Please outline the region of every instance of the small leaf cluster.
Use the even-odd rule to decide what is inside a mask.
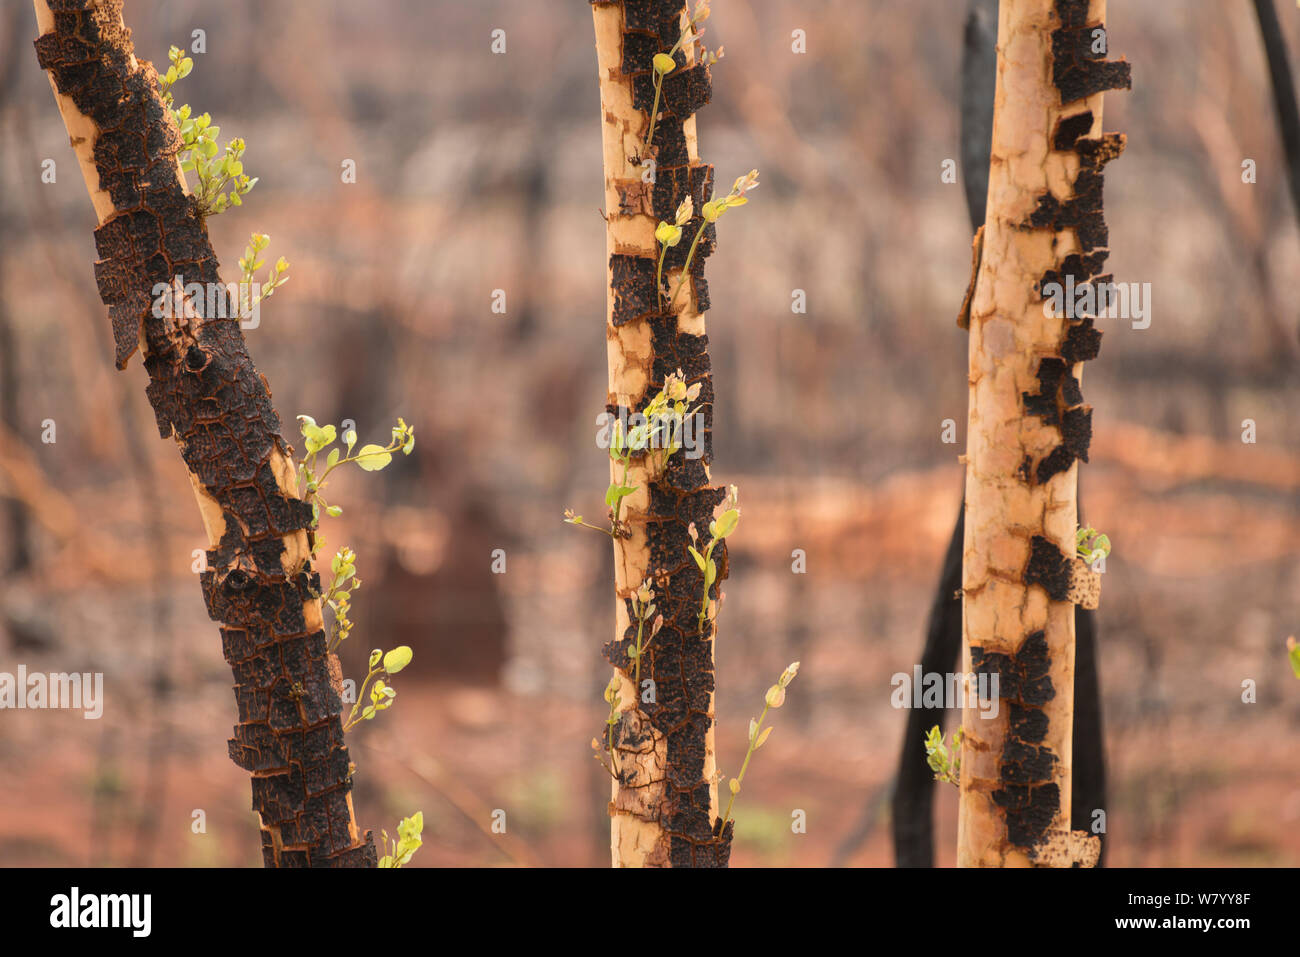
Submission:
[[[418,812],[399,821],[397,839],[390,839],[386,831],[381,831],[383,845],[388,851],[378,862],[379,868],[399,868],[408,863],[416,852],[422,845],[422,835],[423,819],[422,812]]]
[[[613,741],[614,729],[621,719],[619,709],[621,702],[621,680],[616,673],[611,678],[606,687],[603,695],[604,699],[610,706],[606,721],[606,738],[604,750],[609,756],[610,762],[606,763],[599,753],[595,757],[616,780],[620,775],[617,754]],[[592,749],[598,752],[602,750],[600,741],[594,737],[591,742]]]
[[[256,271],[266,263],[260,254],[269,246],[270,237],[262,233],[253,233],[243,256],[238,261],[241,277],[240,282],[241,316],[247,316],[251,309],[263,300],[270,297],[276,289],[288,281],[289,262],[282,256],[268,269],[266,280],[253,292]]]
[[[693,215],[693,200],[688,194],[679,205],[672,224],[661,220],[655,232],[655,237],[661,247],[657,265],[656,280],[656,289],[662,306],[662,272],[668,249],[677,246],[682,237],[683,229]]]
[[[731,818],[731,813],[736,795],[741,791],[743,781],[753,754],[763,746],[773,730],[773,726],[764,727],[764,723],[770,710],[781,708],[785,702],[787,688],[797,675],[801,663],[797,661],[789,665],[774,684],[766,691],[764,708],[757,719],[751,718],[748,730],[748,748],[739,775],[731,779],[728,785],[730,796],[722,821],[723,829]]]
[[[378,713],[391,707],[395,700],[396,692],[385,679],[399,672],[409,664],[413,656],[410,646],[401,645],[386,653],[379,649],[372,650],[368,665],[369,670],[358,694],[358,698],[343,726],[346,733],[362,721],[372,720]],[[365,700],[368,695],[369,703]]]
[[[1111,550],[1110,538],[1091,527],[1077,529],[1076,538],[1076,553],[1087,565],[1092,566],[1100,559],[1108,556]]]
[[[362,586],[362,581],[356,577],[356,556],[352,549],[342,546],[331,561],[331,581],[322,598],[333,614],[333,622],[327,648],[332,652],[349,636],[353,625],[349,617],[351,594]]]
[[[927,757],[927,763],[933,772],[935,780],[959,786],[960,782],[961,749],[964,738],[964,731],[959,727],[953,734],[951,744],[951,752],[945,742],[945,736],[937,724],[927,734],[924,741]]]
[[[736,208],[749,203],[747,193],[760,185],[758,169],[752,169],[748,173],[736,179],[730,192],[720,199],[711,199],[703,204],[701,211],[702,220],[689,249],[677,284],[670,300],[670,305],[675,302],[681,289],[685,285],[696,250],[707,226],[718,221],[730,208]],[[655,232],[656,239],[661,245],[657,275],[657,288],[662,279],[662,267],[668,248],[677,245],[681,238],[681,227],[692,217],[692,203],[689,195],[678,208],[673,225],[661,221]]]
[[[569,509],[565,511],[565,522],[602,531],[616,539],[631,537],[631,528],[621,519],[622,502],[640,487],[629,481],[631,459],[642,453],[657,453],[656,469],[662,469],[672,455],[681,449],[680,441],[686,417],[698,410],[690,406],[700,395],[701,383],[687,386],[681,369],[666,378],[664,386],[652,399],[640,415],[642,422],[628,429],[625,436],[621,420],[612,425],[609,452],[610,460],[622,468],[621,478],[608,486],[605,497],[610,525],[608,529],[586,523],[582,516]]]
[[[177,81],[189,75],[194,61],[173,45],[168,52],[170,67],[159,80],[160,95],[171,112],[180,131],[182,142],[178,155],[183,171],[196,173],[197,183],[191,191],[197,202],[198,214],[203,217],[220,213],[230,206],[239,206],[258,180],[245,174],[242,161],[246,146],[242,138],[234,138],[223,149],[219,144],[220,127],[213,124],[209,113],[194,115],[188,103],[175,108],[172,87]]]
[[[313,527],[319,524],[321,507],[332,517],[342,513],[341,507],[329,504],[322,495],[328,478],[337,468],[353,463],[365,471],[379,471],[391,463],[393,454],[399,451],[408,456],[415,446],[414,430],[400,418],[392,431],[392,439],[387,447],[369,443],[353,453],[358,440],[355,430],[349,429],[342,434],[342,446],[332,447],[338,439],[338,431],[334,425],[318,425],[312,417],[299,414],[298,419],[305,444],[305,455],[298,468],[299,494],[313,509]],[[319,455],[328,450],[323,468],[319,463]]]
[[[640,669],[642,657],[663,626],[663,615],[656,615],[657,607],[654,603],[655,593],[650,579],[646,579],[632,597],[633,611],[637,621],[637,629],[636,644],[627,652],[634,662],[634,687],[640,689]],[[646,621],[653,616],[650,634],[643,642]]]
[[[676,69],[675,54],[680,51],[685,52],[701,39],[705,31],[701,25],[710,15],[710,0],[697,0],[694,11],[689,15],[676,44],[666,53],[657,53],[652,59],[655,95],[650,114],[650,121],[642,149],[647,151],[652,140],[659,110],[664,77]],[[724,48],[720,46],[716,52],[706,51],[701,42],[700,61],[710,67],[724,56]]]
[[[704,636],[709,604],[709,591],[717,579],[717,566],[712,556],[716,546],[737,528],[740,516],[738,504],[738,488],[732,484],[727,502],[727,507],[721,516],[711,521],[708,526],[709,538],[700,549],[695,546],[700,544],[698,532],[693,522],[689,527],[688,532],[694,544],[688,547],[688,551],[703,574],[704,582],[702,603],[698,618],[700,636]]]

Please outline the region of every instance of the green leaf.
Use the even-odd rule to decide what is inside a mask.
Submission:
[[[312,423],[304,421],[302,428],[308,454],[316,453],[334,442],[336,437],[336,431],[334,425],[327,425],[323,427],[319,427]]]
[[[715,538],[724,539],[734,531],[737,527],[740,515],[739,510],[734,508],[726,511],[716,523],[716,527],[712,530]]]
[[[692,546],[688,546],[688,550],[694,559],[697,565],[702,572],[705,568],[705,558]]]
[[[632,485],[623,485],[616,483],[609,485],[605,498],[605,503],[610,506],[613,506],[622,499],[636,490],[638,486]]]
[[[335,505],[331,506],[328,506],[326,510],[328,515],[332,517],[338,517],[342,512],[342,507]]]
[[[403,645],[395,648],[383,656],[384,669],[391,675],[399,672],[409,664],[413,656],[412,649],[408,646]]]
[[[402,820],[399,824],[398,829],[399,839],[406,840],[413,838],[418,841],[422,832],[423,822],[423,816],[421,811],[418,811],[409,817]]]
[[[340,456],[340,448],[334,448],[329,453],[326,464],[328,468],[336,465]]]
[[[1297,645],[1289,649],[1289,659],[1294,673],[1297,678],[1300,678],[1300,645]]]
[[[383,447],[373,444],[369,444],[362,447],[357,457],[357,464],[366,471],[379,471],[392,462],[392,455]]]
[[[379,649],[373,649],[369,658],[369,668],[374,669],[376,665],[380,662],[383,656],[383,652]]]

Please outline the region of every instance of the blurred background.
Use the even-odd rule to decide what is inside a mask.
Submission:
[[[325,522],[326,539],[356,549],[360,578],[343,670],[360,678],[370,647],[413,646],[394,709],[352,733],[358,822],[377,831],[422,808],[425,844],[413,865],[607,865],[609,784],[588,743],[602,729],[613,608],[609,541],[560,522],[564,508],[600,515],[608,465],[593,439],[605,398],[605,257],[599,99],[588,3],[130,0],[125,7],[139,57],[158,63],[201,28],[207,47],[175,94],[248,143],[245,166],[261,180],[245,204],[209,221],[228,280],[251,232],[266,232],[292,270],[246,338],[296,447],[295,414],[355,422],[362,441],[385,441],[397,415],[416,426],[416,452],[380,474],[346,474],[332,485],[344,516]],[[916,665],[944,551],[960,504],[966,406],[965,335],[954,323],[970,270],[970,231],[961,184],[941,182],[943,161],[957,158],[963,4],[952,0],[717,0],[706,43],[727,46],[699,125],[701,152],[724,183],[757,166],[763,181],[746,210],[723,224],[708,270],[717,408],[714,481],[738,484],[743,508],[717,646],[720,767],[735,774],[765,689],[792,659],[804,664],[738,802],[733,865],[892,865],[887,799],[907,713],[890,707],[890,677]],[[1133,91],[1105,96],[1106,128],[1128,134],[1128,151],[1106,170],[1107,211],[1116,281],[1152,283],[1151,327],[1103,319],[1104,350],[1086,369],[1096,439],[1081,481],[1087,518],[1114,542],[1098,624],[1110,795],[1108,861],[1116,865],[1300,865],[1300,691],[1282,647],[1300,612],[1300,314],[1287,286],[1300,276],[1300,246],[1258,28],[1248,0],[1111,4],[1110,53],[1133,62]],[[93,282],[93,213],[47,81],[35,62],[31,5],[5,0],[0,34],[0,671],[104,671],[107,703],[98,722],[67,711],[0,711],[0,865],[258,865],[260,857],[247,777],[225,754],[234,712],[230,673],[191,566],[206,541],[176,448],[157,438],[140,361],[114,371],[109,326]],[[944,785],[936,805],[938,864],[954,863],[956,791]],[[1300,11],[1279,4],[1292,59],[1300,52]],[[1241,183],[1242,159],[1256,160],[1258,183]],[[807,812],[807,834],[790,833],[793,810]],[[506,810],[506,834],[491,833],[493,810]],[[807,53],[792,53],[792,30],[805,30]],[[806,574],[792,574],[792,550],[806,552]],[[1256,422],[1258,442],[1242,443],[1243,419]],[[941,442],[944,419],[956,421],[957,443]],[[193,810],[206,812],[206,834],[191,833]],[[506,573],[492,573],[493,549],[505,549]],[[1257,682],[1257,702],[1242,703],[1243,680]]]

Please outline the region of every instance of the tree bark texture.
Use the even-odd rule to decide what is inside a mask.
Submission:
[[[697,459],[674,453],[661,473],[635,458],[629,481],[639,487],[623,504],[632,537],[614,540],[617,615],[614,639],[604,650],[620,679],[621,719],[614,732],[618,774],[612,785],[611,853],[614,866],[724,867],[728,864],[732,824],[720,834],[714,741],[714,624],[709,621],[701,638],[697,621],[705,581],[687,551],[691,523],[703,534],[726,490],[710,485],[713,390],[704,315],[710,305],[702,265],[714,247],[714,225],[707,226],[676,304],[661,307],[655,279],[659,250],[654,234],[658,220],[672,222],[679,203],[690,194],[696,214],[682,232],[692,238],[701,224],[700,209],[713,193],[713,167],[699,162],[694,114],[711,97],[708,66],[678,52],[676,69],[664,78],[661,111],[649,151],[643,147],[654,99],[652,57],[673,47],[680,35],[684,5],[680,0],[592,0],[601,100],[609,284],[606,331],[609,373],[608,413],[638,413],[662,387],[666,377],[681,370],[688,385],[700,382],[704,453]],[[631,596],[646,578],[652,578],[663,626],[641,661],[642,689],[633,687],[633,665],[627,653],[637,637]],[[678,287],[689,243],[670,248],[664,267],[664,288],[669,294]],[[713,553],[720,570],[709,599],[716,602],[726,570],[725,541]],[[645,161],[654,158],[654,177],[647,177]]]
[[[970,696],[964,709],[958,854],[959,866],[1092,866],[1099,852],[1097,838],[1070,829],[1075,603],[1095,580],[1075,557],[1077,460],[1087,461],[1092,416],[1080,389],[1079,362],[1096,357],[1101,339],[1093,318],[1056,316],[1044,308],[1042,287],[1051,282],[1107,282],[1100,273],[1109,250],[1102,208],[1102,167],[1123,150],[1123,135],[1101,133],[1102,91],[1130,86],[1129,65],[1105,60],[1104,0],[1003,0],[999,9],[998,65],[989,189],[982,248],[969,310],[970,399],[963,565],[963,671],[999,675],[998,717],[986,719]]]
[[[218,262],[177,162],[180,134],[158,91],[157,74],[148,62],[136,60],[118,0],[34,0],[40,34],[35,44],[39,61],[48,74],[98,218],[96,282],[111,319],[119,369],[139,350],[150,379],[147,391],[161,437],[175,439],[189,473],[210,544],[200,581],[209,615],[220,624],[224,654],[233,671],[239,722],[228,745],[231,758],[252,775],[252,807],[260,816],[264,864],[268,866],[375,866],[376,850],[370,832],[360,835],[354,818],[349,757],[341,725],[341,675],[336,657],[328,653],[309,537],[312,509],[297,496],[295,468],[265,381],[252,364],[232,302],[222,318],[202,315],[204,305],[194,303],[199,318],[169,318],[154,306],[159,283],[219,283]]]

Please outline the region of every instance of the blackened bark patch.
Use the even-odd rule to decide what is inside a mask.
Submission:
[[[1056,695],[1049,673],[1050,664],[1044,630],[1039,630],[1032,633],[1024,639],[1020,648],[1015,654],[986,653],[983,648],[972,647],[972,664],[977,675],[998,675],[998,697],[1028,707],[1040,708]],[[1025,740],[1042,740],[1041,735]],[[1022,715],[1021,721],[1029,720]]]
[[[1102,333],[1095,328],[1094,318],[1085,318],[1080,321],[1070,324],[1061,351],[1062,358],[1071,365],[1096,358],[1099,353]]]
[[[610,257],[610,271],[614,300],[611,322],[617,327],[633,321],[646,318],[658,308],[655,286],[656,262],[650,258],[615,254]]]
[[[711,100],[711,80],[708,67],[702,63],[685,70],[675,70],[664,78],[662,89],[663,103],[672,112],[683,119],[692,115]]]
[[[1059,151],[1072,149],[1076,141],[1087,134],[1091,129],[1094,119],[1093,112],[1086,111],[1059,119],[1053,138],[1053,149]]]
[[[1050,724],[1044,706],[1056,695],[1050,676],[1050,657],[1045,632],[1040,629],[1027,636],[1014,654],[987,653],[981,647],[972,647],[972,664],[978,674],[997,674],[999,698],[1009,702],[1008,730],[999,762],[999,786],[991,795],[994,802],[1005,811],[1008,842],[1032,850],[1042,839],[1060,808],[1059,786],[1051,780],[1058,757],[1042,744]]]
[[[1068,410],[1063,414],[1061,429],[1064,447],[1072,458],[1087,462],[1092,431],[1091,422],[1092,410],[1086,406]]]
[[[669,168],[677,166],[686,166],[690,164],[683,126],[683,119],[669,112],[665,112],[659,119],[656,125],[652,141],[659,169]]]
[[[1010,843],[1029,849],[1040,842],[1060,809],[1060,795],[1058,785],[1054,782],[1046,782],[1035,786],[1010,784],[994,791],[992,795],[994,802],[1006,810],[1007,838]]]
[[[1103,166],[1122,152],[1125,137],[1116,133],[1090,139],[1079,134],[1091,128],[1092,114],[1087,112],[1059,120],[1053,142],[1056,149],[1074,148],[1080,159],[1080,170],[1075,180],[1073,196],[1064,202],[1045,192],[1022,228],[1046,228],[1054,231],[1073,230],[1082,252],[1067,255],[1056,269],[1046,271],[1039,283],[1039,293],[1045,297],[1048,285],[1057,284],[1067,293],[1072,285],[1077,299],[1079,291],[1091,287],[1098,310],[1107,309],[1110,275],[1097,276],[1108,255],[1108,233],[1103,214]],[[1061,429],[1063,440],[1041,459],[1031,474],[1039,485],[1068,470],[1076,459],[1087,462],[1091,433],[1091,409],[1085,406],[1078,378],[1070,370],[1075,363],[1094,359],[1099,353],[1101,335],[1092,316],[1068,315],[1058,357],[1042,358],[1037,373],[1040,386],[1038,393],[1021,393],[1026,415],[1040,416],[1044,423]],[[1077,303],[1063,303],[1068,309]]]
[[[1076,178],[1074,185],[1074,194],[1069,200],[1061,201],[1049,192],[1039,197],[1038,205],[1026,222],[1027,227],[1048,228],[1057,232],[1070,229],[1075,232],[1081,250],[1086,254],[1108,246],[1108,232],[1102,213],[1103,178],[1100,172],[1090,169],[1082,169]]]
[[[1032,457],[1025,455],[1016,471],[1023,481],[1027,483],[1031,481],[1032,470]]]
[[[1056,475],[1068,471],[1074,460],[1069,450],[1063,443],[1054,447],[1051,452],[1040,461],[1035,471],[1036,482],[1040,485],[1047,483]]]
[[[687,195],[691,196],[694,208],[697,212],[709,198],[713,187],[712,178],[713,168],[705,163],[694,166],[671,167],[657,172],[653,193],[653,213],[658,220],[673,222],[678,207]],[[694,236],[694,230],[683,227],[683,236]]]
[[[680,5],[665,4],[656,0],[624,0],[624,27],[629,32],[642,31],[652,33],[660,38],[661,44],[664,37],[669,36],[674,28],[679,22]],[[675,37],[658,48],[666,52],[675,42]]]
[[[1087,255],[1070,254],[1063,259],[1058,269],[1046,271],[1039,283],[1040,294],[1048,284],[1058,284],[1064,288],[1067,277],[1072,277],[1076,288],[1091,279],[1099,273],[1109,255],[1108,250],[1096,250]]]
[[[1059,400],[1062,382],[1067,373],[1064,363],[1056,358],[1051,357],[1040,360],[1036,374],[1039,384],[1038,393],[1022,393],[1022,401],[1026,414],[1039,416],[1048,425],[1058,425],[1060,420]]]
[[[1053,601],[1067,601],[1069,575],[1069,560],[1054,543],[1042,536],[1036,535],[1031,538],[1031,553],[1022,578],[1026,585],[1039,585],[1045,589]]]
[[[1131,66],[1126,61],[1105,61],[1105,29],[1101,23],[1087,24],[1088,0],[1056,0],[1056,12],[1062,26],[1052,32],[1053,82],[1060,94],[1062,103],[1070,103],[1106,90],[1131,88]],[[1100,38],[1101,51],[1096,50]]]
[[[620,69],[623,74],[630,75],[652,71],[652,58],[661,50],[657,36],[638,32],[626,32],[624,38]],[[685,63],[684,58],[679,52],[674,58],[679,67]]]
[[[185,194],[174,165],[180,135],[158,95],[155,71],[143,60],[133,69],[130,33],[121,26],[120,0],[50,0],[55,29],[36,40],[37,57],[56,85],[100,130],[92,151],[100,185],[112,198],[114,213],[96,232],[95,281],[112,319],[117,365],[122,369],[143,340],[148,394],[162,437],[175,436],[189,470],[222,511],[226,532],[207,554],[208,568],[200,578],[209,615],[220,624],[224,654],[234,675],[239,721],[228,747],[233,761],[253,773],[253,807],[262,817],[264,862],[269,866],[374,866],[377,854],[370,833],[355,844],[351,834],[349,759],[339,716],[341,703],[331,683],[325,635],[307,627],[303,605],[320,581],[308,568],[283,569],[284,537],[309,527],[311,508],[279,488],[271,463],[273,454],[285,454],[268,388],[250,359],[233,309],[223,318],[174,319],[153,307],[157,283],[219,283],[218,264],[193,199]]]

